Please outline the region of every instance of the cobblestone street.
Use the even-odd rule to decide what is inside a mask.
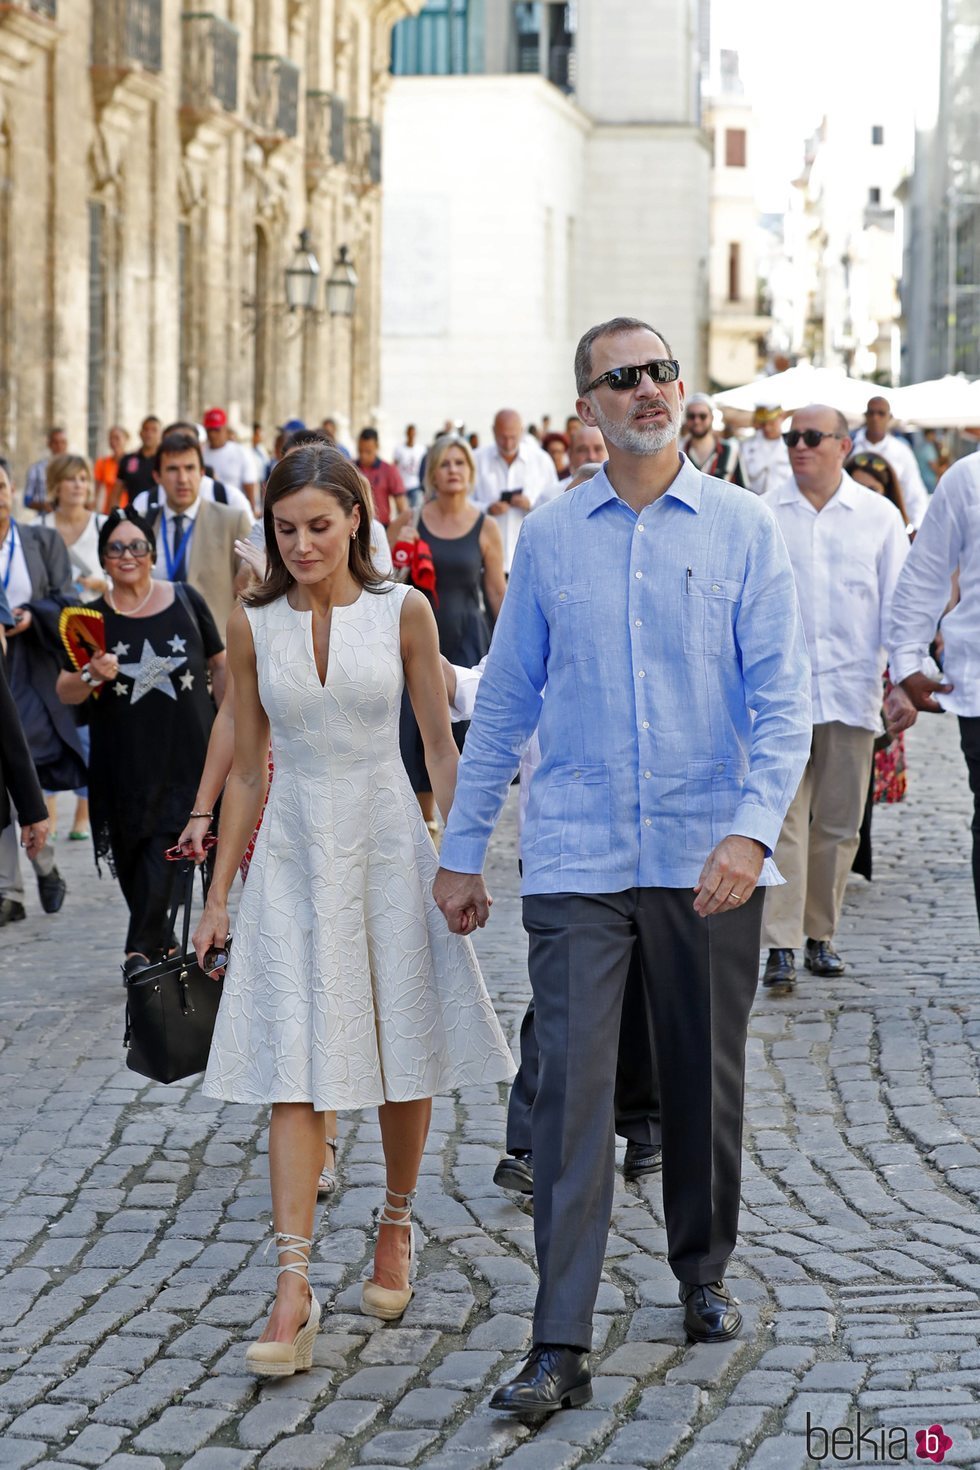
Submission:
[[[194,1085],[155,1086],[125,1069],[119,957],[125,918],[115,884],[95,877],[90,847],[57,843],[70,894],[60,917],[41,917],[31,881],[28,921],[3,930],[0,948],[0,1467],[17,1470],[47,1459],[78,1466],[286,1470],[363,1465],[451,1470],[567,1470],[582,1463],[712,1470],[798,1470],[822,1456],[836,1425],[866,1432],[863,1441],[833,1440],[838,1460],[916,1460],[915,1431],[940,1423],[953,1442],[944,1463],[980,1466],[980,975],[968,851],[969,795],[953,717],[923,719],[909,739],[910,799],[875,815],[876,882],[852,881],[839,943],[849,972],[837,982],[802,977],[792,1000],[758,997],[751,1027],[741,1242],[730,1276],[746,1316],[741,1339],[720,1347],[688,1347],[665,1253],[659,1182],[617,1188],[606,1273],[598,1301],[595,1402],[534,1429],[489,1414],[487,1392],[513,1369],[527,1340],[535,1284],[531,1215],[490,1182],[503,1139],[505,1088],[437,1099],[417,1205],[423,1244],[417,1293],[400,1325],[384,1326],[356,1312],[360,1278],[373,1250],[369,1222],[383,1179],[376,1118],[341,1117],[340,1192],[319,1217],[312,1275],[326,1310],[311,1373],[261,1386],[243,1371],[243,1348],[268,1309],[275,1271],[263,1251],[269,1228],[265,1113],[203,1100]],[[512,1037],[529,994],[517,898],[514,792],[492,851],[493,919],[478,944],[491,993]]]

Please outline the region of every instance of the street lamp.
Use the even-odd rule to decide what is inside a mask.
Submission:
[[[291,263],[285,271],[285,289],[288,308],[291,313],[299,309],[311,311],[316,309],[320,267],[312,248],[309,230],[304,228],[299,235],[298,246]]]
[[[355,295],[359,280],[353,264],[348,255],[347,245],[341,245],[330,276],[326,284],[327,305],[330,316],[353,317]]]

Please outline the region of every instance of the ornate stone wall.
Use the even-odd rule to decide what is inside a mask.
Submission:
[[[203,0],[206,11],[185,0],[5,0],[0,5],[0,444],[19,472],[40,453],[49,424],[64,423],[73,447],[104,452],[108,425],[119,421],[133,434],[145,413],[199,415],[209,404],[224,404],[243,428],[258,418],[268,429],[294,414],[315,422],[330,412],[355,429],[375,416],[379,393],[380,120],[387,83],[390,27],[420,7],[421,0]],[[316,313],[288,313],[283,276],[305,227],[326,279],[340,244],[347,245],[360,279],[353,320],[328,316],[322,282]]]

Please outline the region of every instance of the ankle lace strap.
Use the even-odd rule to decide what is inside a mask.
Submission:
[[[386,1187],[384,1206],[374,1209],[374,1219],[379,1225],[383,1224],[410,1227],[412,1218],[412,1203],[416,1195],[415,1189],[404,1195]]]
[[[286,1272],[291,1272],[300,1276],[303,1280],[308,1281],[309,1259],[312,1243],[310,1239],[286,1232],[275,1232],[267,1244],[264,1254],[275,1244],[280,1260],[283,1254],[292,1254],[298,1256],[299,1261],[282,1263],[278,1266],[277,1277]]]

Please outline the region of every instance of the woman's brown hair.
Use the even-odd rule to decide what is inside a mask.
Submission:
[[[868,451],[862,451],[853,455],[844,465],[845,473],[852,474],[856,470],[869,474],[882,488],[883,495],[894,504],[900,513],[904,522],[907,526],[909,521],[899,479],[894,469],[884,457]]]
[[[348,569],[352,577],[366,592],[377,593],[389,590],[389,580],[377,571],[372,558],[370,485],[349,460],[336,449],[325,444],[301,444],[290,451],[276,464],[267,482],[264,505],[264,526],[268,566],[267,575],[260,585],[244,594],[242,600],[247,606],[265,606],[285,596],[294,581],[283,561],[275,534],[274,509],[280,500],[306,488],[315,488],[329,493],[338,503],[345,516],[350,517],[356,506],[360,512],[359,525],[349,544]]]
[[[90,500],[92,493],[92,475],[88,461],[82,456],[71,452],[53,457],[49,460],[46,470],[46,487],[48,499],[52,506],[57,507],[59,499],[59,488],[62,482],[79,474],[83,474],[90,483]]]

